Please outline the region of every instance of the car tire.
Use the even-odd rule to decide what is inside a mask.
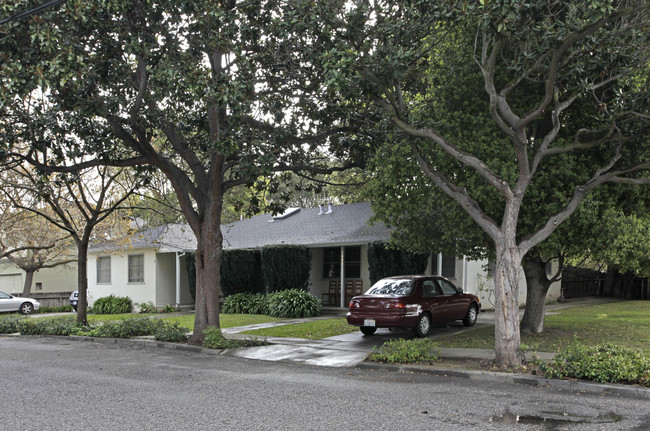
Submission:
[[[471,304],[467,312],[467,314],[463,321],[464,326],[469,327],[473,326],[476,322],[478,315],[478,310],[476,305],[475,304]]]
[[[360,330],[364,335],[368,336],[373,335],[376,331],[376,327],[361,326],[360,329]]]
[[[413,330],[414,335],[419,338],[423,338],[427,336],[431,328],[431,319],[428,313],[422,313],[419,317],[415,326]]]
[[[24,303],[20,305],[19,312],[22,314],[26,315],[32,313],[34,308],[32,304],[28,302],[24,302]]]

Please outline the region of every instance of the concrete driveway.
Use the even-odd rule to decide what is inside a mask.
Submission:
[[[242,349],[238,349],[227,352],[228,355],[244,358],[271,361],[287,361],[304,363],[314,365],[336,367],[353,367],[362,362],[373,348],[381,345],[387,341],[398,338],[415,338],[410,330],[392,330],[379,328],[373,336],[365,336],[359,331],[318,340],[310,340],[294,338],[274,337],[265,337],[270,345]],[[429,335],[429,339],[456,333],[494,325],[494,313],[480,313],[476,324],[470,328],[464,327],[462,322],[455,322],[445,325],[433,326]],[[230,338],[245,338],[250,336],[240,333],[249,330],[299,323],[315,319],[298,319],[291,321],[275,322],[250,326],[222,329],[223,333]],[[492,351],[477,351],[472,354],[482,358],[494,357]],[[461,352],[454,352],[466,349],[445,349],[447,355],[456,356]]]
[[[228,355],[245,358],[272,361],[289,361],[331,367],[353,367],[362,362],[373,347],[381,345],[389,340],[397,338],[414,338],[412,331],[400,330],[392,331],[388,329],[379,328],[373,336],[365,336],[359,331],[318,340],[311,340],[291,338],[271,337],[266,338],[270,345],[229,351]],[[476,324],[471,328],[464,327],[461,321],[432,327],[428,339],[483,328],[494,325],[494,311],[487,311],[479,314]],[[494,359],[494,351],[481,349],[441,348],[440,353],[441,357],[459,359]],[[261,328],[291,324],[333,317],[333,316],[310,319],[300,319],[241,327],[222,329],[223,333],[232,338],[243,338],[250,337],[240,332]],[[571,299],[565,302],[549,305],[545,308],[546,314],[553,314],[557,309],[577,306],[598,304],[618,301],[613,298],[588,297]],[[551,359],[555,354],[542,352],[535,353],[543,359]]]

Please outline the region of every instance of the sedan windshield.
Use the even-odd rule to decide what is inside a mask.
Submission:
[[[395,295],[407,295],[411,294],[415,285],[415,281],[410,279],[383,279],[374,284],[366,294],[371,295],[384,295],[388,294]]]

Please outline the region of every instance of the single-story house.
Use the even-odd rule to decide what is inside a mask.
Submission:
[[[390,238],[390,229],[381,223],[369,224],[372,212],[368,202],[306,209],[292,208],[279,215],[263,214],[222,226],[224,249],[259,249],[265,245],[276,244],[303,245],[311,251],[310,292],[323,300],[325,305],[345,307],[350,295],[361,293],[370,287],[367,253],[367,243],[380,240],[385,241]],[[159,307],[169,304],[177,307],[191,305],[184,254],[196,251],[196,239],[188,225],[174,224],[149,229],[130,241],[127,246],[111,249],[91,247],[88,265],[89,301],[111,294],[130,297],[137,304],[150,301]],[[474,261],[463,258],[431,254],[426,274],[443,274],[465,291],[477,294],[482,298],[484,308],[492,308],[494,284],[486,261]],[[549,292],[549,299],[559,296],[559,282]],[[520,303],[525,303],[525,288],[521,288]],[[526,286],[522,276],[521,286]]]
[[[71,293],[77,289],[78,280],[77,277],[77,262],[73,262],[50,268],[43,268],[36,271],[33,276],[29,297],[36,299],[44,306],[58,306],[68,304],[68,299]],[[26,272],[8,259],[0,259],[0,291],[16,295],[17,296],[22,296],[26,278]]]

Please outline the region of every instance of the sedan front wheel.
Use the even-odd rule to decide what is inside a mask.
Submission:
[[[34,308],[32,304],[28,302],[26,302],[20,305],[19,311],[20,313],[25,315],[30,314],[33,310]]]
[[[417,321],[416,325],[413,330],[415,337],[422,338],[427,336],[430,330],[431,326],[431,319],[427,313],[422,313],[419,317]]]
[[[473,326],[476,322],[478,314],[478,311],[476,305],[472,304],[469,308],[466,316],[463,320],[463,322],[464,326],[468,327]]]

